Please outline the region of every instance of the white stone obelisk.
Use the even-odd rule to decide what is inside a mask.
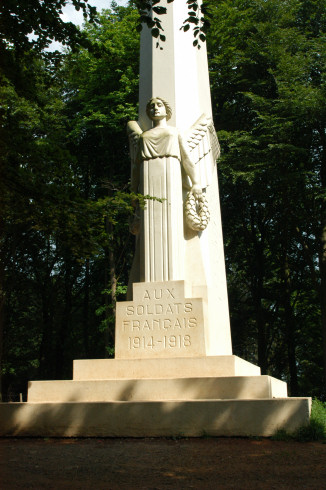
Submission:
[[[141,34],[140,69],[139,100],[139,124],[143,132],[151,127],[151,122],[146,113],[146,104],[151,97],[161,97],[169,102],[173,111],[172,119],[167,123],[183,131],[190,127],[204,112],[207,117],[212,117],[206,46],[203,42],[200,50],[193,46],[193,33],[191,29],[186,33],[179,29],[187,16],[187,5],[185,0],[177,0],[167,5],[162,2],[162,6],[167,6],[167,14],[161,16],[166,42],[160,43],[162,49],[156,47],[157,39],[153,38],[149,29],[145,25]],[[201,297],[207,300],[207,317],[205,330],[206,348],[207,355],[228,355],[232,353],[226,280],[217,172],[213,162],[214,171],[206,192],[211,218],[207,229],[199,233],[185,229],[184,278],[187,293],[193,297]]]
[[[173,186],[163,195],[167,197],[161,206],[150,201],[143,222],[130,281],[134,286],[133,299],[130,286],[128,298],[138,302],[133,304],[117,304],[116,339],[116,357],[120,358],[141,356],[150,357],[205,355],[211,356],[232,355],[229,314],[216,162],[210,151],[203,169],[206,183],[203,187],[210,214],[209,224],[204,231],[194,231],[185,225],[180,243],[175,230],[180,228],[176,213],[170,212],[174,205],[172,201],[179,187],[172,177],[161,173],[159,166],[167,163],[157,159],[141,162],[140,192],[158,197],[155,192],[166,186]],[[176,127],[182,135],[203,115],[211,119],[212,115],[206,46],[203,42],[200,49],[193,46],[194,37],[191,29],[187,32],[179,30],[187,16],[187,4],[185,0],[178,0],[169,4],[164,0],[161,5],[167,7],[167,14],[161,17],[166,41],[157,46],[157,39],[152,37],[150,29],[144,26],[141,34],[139,100],[139,120],[131,125],[141,134],[152,129],[152,123],[146,112],[146,105],[151,98],[159,97],[167,101],[172,109],[172,116],[167,126]],[[183,281],[183,285],[175,284],[175,291],[179,291],[174,304],[149,304],[158,299],[152,296],[169,295],[168,290],[164,288],[164,274],[152,274],[153,267],[163,271],[167,259],[169,271],[168,281]],[[202,306],[196,306],[197,316],[184,317],[188,298],[200,298]],[[168,173],[181,164],[176,159]],[[142,280],[144,285],[153,282],[149,289],[141,289]],[[171,236],[171,243],[165,246],[166,236]],[[187,189],[183,188],[183,197],[185,201]],[[152,180],[148,181],[149,170]],[[202,314],[203,320],[198,320]]]

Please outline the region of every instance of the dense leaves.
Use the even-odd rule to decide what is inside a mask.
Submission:
[[[220,164],[229,289],[235,348],[241,354],[256,358],[263,371],[289,377],[291,392],[295,394],[305,392],[313,371],[318,391],[322,386],[322,345],[326,322],[325,314],[321,314],[325,304],[324,276],[325,248],[325,80],[325,2],[315,3],[303,1],[253,0],[220,3],[215,7],[209,42],[213,102],[224,155]]]
[[[17,49],[10,45],[6,52],[14,63],[2,70],[1,102],[2,118],[1,147],[1,290],[2,305],[1,318],[4,331],[4,357],[2,365],[6,393],[24,391],[27,377],[56,378],[71,376],[72,359],[77,357],[106,356],[113,346],[113,306],[117,294],[122,292],[119,281],[126,283],[128,261],[132,252],[132,241],[128,231],[128,216],[132,210],[131,201],[135,198],[128,193],[129,167],[124,126],[128,120],[135,117],[138,86],[138,38],[132,30],[137,14],[133,9],[118,8],[97,19],[103,23],[100,28],[89,25],[84,33],[89,43],[102,50],[102,56],[82,48],[76,49],[55,62],[33,47],[17,56]]]
[[[185,0],[187,8],[187,16],[179,29],[187,32],[191,27],[193,30],[194,38],[193,45],[200,49],[202,43],[206,41],[206,35],[210,25],[209,19],[210,15],[210,1],[199,2],[198,0]],[[149,0],[135,0],[134,2],[139,12],[137,30],[141,31],[143,26],[147,26],[151,31],[152,37],[159,39],[155,46],[158,48],[163,49],[159,41],[165,42],[166,36],[163,34],[164,30],[162,23],[162,16],[167,13],[167,7],[161,5],[161,0],[147,1]],[[167,0],[167,4],[171,4],[175,0]]]
[[[48,1],[36,0],[22,1],[24,0],[7,0],[0,4],[0,45],[2,51],[7,46],[12,46],[19,51],[24,51],[33,47],[40,49],[47,47],[53,40],[74,46],[81,43],[87,39],[85,37],[74,24],[64,22],[61,17],[63,7],[68,4],[68,0],[52,0]],[[86,0],[72,0],[70,1],[77,10],[82,10],[85,19],[93,21],[96,14],[96,9],[88,5]],[[33,33],[35,38],[30,38]]]
[[[164,14],[160,2],[133,2],[138,8],[113,6],[87,24],[81,33],[73,26],[63,25],[59,13],[65,2],[6,2],[7,25],[2,31],[3,51],[0,96],[1,125],[0,210],[0,334],[4,330],[2,369],[4,395],[7,399],[25,391],[27,378],[70,378],[73,358],[113,355],[115,299],[125,293],[133,246],[127,223],[134,197],[128,193],[129,164],[125,125],[128,120],[137,118],[139,38],[137,32],[139,22],[147,24],[163,49],[165,37],[161,24]],[[288,380],[291,394],[324,395],[323,351],[326,360],[326,221],[325,0],[224,0],[220,2],[205,2],[200,10],[196,1],[187,1],[189,14],[183,26],[184,31],[194,28],[194,41],[204,42],[207,36],[214,119],[223,150],[219,172],[233,344],[235,353],[260,365],[263,372]],[[43,49],[53,39],[65,41],[72,48],[63,54],[49,55]],[[210,31],[201,18],[207,7],[210,13]],[[87,2],[73,2],[87,13]],[[37,35],[33,41],[27,35],[33,31]]]

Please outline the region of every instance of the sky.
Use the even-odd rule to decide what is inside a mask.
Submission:
[[[71,22],[81,26],[83,24],[84,18],[83,20],[82,10],[76,11],[73,5],[67,4],[63,9],[62,19],[66,22]],[[111,4],[111,0],[88,0],[88,4],[97,8],[98,11],[109,8]],[[127,3],[126,0],[116,0],[117,5],[124,5]]]
[[[84,20],[82,10],[76,11],[72,4],[67,4],[62,10],[63,12],[61,16],[64,22],[71,22],[77,25],[82,26]],[[111,0],[88,0],[88,5],[96,7],[99,12],[103,9],[109,8],[111,4]],[[48,49],[51,51],[63,49],[61,43],[57,42],[53,42]],[[126,5],[127,0],[116,0],[117,5]]]

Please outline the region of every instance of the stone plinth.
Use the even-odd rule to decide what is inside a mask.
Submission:
[[[116,334],[115,355],[116,359],[151,358],[166,358],[203,356],[207,355],[205,338],[207,325],[206,318],[206,302],[204,298],[186,297],[184,281],[133,283],[133,301],[118,302],[116,306]]]
[[[73,380],[131,379],[160,378],[164,377],[166,379],[170,378],[205,377],[250,376],[256,376],[260,375],[260,369],[259,367],[236,356],[233,355],[229,356],[211,356],[194,358],[146,359],[97,359],[75,360],[73,364]]]
[[[308,424],[310,412],[311,400],[307,398],[284,398],[278,399],[243,400],[210,400],[147,402],[81,402],[59,403],[0,403],[0,435],[5,436],[72,437],[156,437],[185,436],[190,437],[213,436],[272,436],[279,428],[291,432],[303,425]]]
[[[196,378],[142,379],[75,381],[35,381],[29,383],[28,394],[28,402],[35,402],[100,401],[154,401],[177,400],[216,399],[253,399],[287,397],[287,384],[270,376],[245,377],[214,377]]]
[[[34,381],[29,383],[28,403],[0,403],[0,436],[89,437],[204,436],[269,436],[279,429],[293,431],[309,423],[311,398],[287,398],[286,383],[269,376],[261,376],[259,368],[235,356],[212,356],[187,358],[75,360],[74,365],[74,379],[70,381]]]

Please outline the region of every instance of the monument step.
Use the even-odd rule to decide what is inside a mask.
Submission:
[[[287,397],[287,386],[284,382],[268,376],[250,377],[189,378],[108,380],[78,381],[35,381],[29,382],[28,395],[28,402],[54,402],[85,401],[89,402],[114,401],[153,401],[176,400],[217,399],[253,399],[283,397]]]
[[[280,398],[276,399],[244,400],[211,400],[151,402],[101,402],[39,403],[0,403],[0,436],[75,437],[171,437],[185,436],[189,437],[206,436],[272,436],[279,428],[291,432],[309,423],[311,398]]]
[[[165,378],[214,377],[237,376],[256,376],[260,375],[260,368],[234,355],[228,355],[224,356],[215,356],[184,358],[175,358],[165,359],[161,358],[133,359],[106,359],[74,360],[73,375],[74,380],[116,379],[159,378]]]

